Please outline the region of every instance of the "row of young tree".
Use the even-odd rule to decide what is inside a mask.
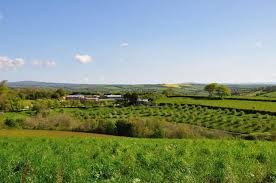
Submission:
[[[225,85],[220,84],[216,83],[211,83],[207,85],[206,85],[204,89],[206,91],[209,93],[209,97],[214,97],[218,96],[218,97],[222,98],[226,96],[230,96],[231,94],[231,89]]]

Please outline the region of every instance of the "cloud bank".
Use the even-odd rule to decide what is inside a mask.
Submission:
[[[89,55],[83,54],[85,55],[77,54],[75,55],[75,59],[78,63],[85,64],[89,63],[93,61],[93,58]]]
[[[0,56],[0,70],[15,70],[21,67],[25,64],[25,61],[21,58],[17,58],[13,59],[6,56]]]

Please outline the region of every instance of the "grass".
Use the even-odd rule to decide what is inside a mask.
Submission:
[[[271,93],[267,93],[263,95],[263,96],[271,98],[276,98],[276,92],[269,92]]]
[[[73,137],[55,137],[51,138],[43,137],[30,137],[23,132],[19,137],[14,137],[2,135],[0,138],[0,178],[1,182],[136,182],[244,182],[272,182],[276,180],[276,143],[271,142],[232,140],[169,140],[147,139],[113,138]]]
[[[193,104],[209,106],[223,107],[230,108],[242,109],[257,110],[265,111],[276,112],[276,102],[253,101],[241,100],[229,100],[231,99],[223,100],[216,100],[202,99],[198,99],[183,97],[178,97],[172,98],[174,97],[170,98],[162,98],[157,100],[156,102],[159,103],[164,103],[183,104]]]

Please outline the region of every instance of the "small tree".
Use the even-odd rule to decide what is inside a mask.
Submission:
[[[7,81],[5,80],[4,80],[0,82],[0,95],[8,93],[9,89],[7,85]]]
[[[216,89],[216,92],[219,97],[223,98],[223,97],[231,95],[231,91],[227,86],[223,85],[218,85]]]
[[[130,105],[136,105],[138,101],[138,94],[136,93],[127,93],[123,96],[125,101],[125,102]]]
[[[206,85],[204,89],[206,91],[209,93],[209,97],[213,97],[214,93],[215,95],[216,89],[218,86],[218,84],[216,83],[212,83],[207,85]]]

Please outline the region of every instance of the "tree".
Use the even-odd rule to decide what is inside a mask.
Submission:
[[[129,104],[129,105],[133,105],[137,104],[138,100],[138,94],[136,93],[126,93],[124,96],[124,98],[125,102]]]
[[[223,97],[231,95],[231,91],[230,88],[224,85],[218,85],[216,89],[216,93],[219,97],[223,98]]]
[[[9,89],[7,86],[7,82],[8,81],[4,80],[0,82],[0,95],[2,95],[8,93]]]
[[[57,89],[55,93],[56,93],[61,97],[65,96],[66,95],[66,91],[64,89],[60,88],[58,89]]]
[[[209,97],[213,97],[214,93],[215,95],[216,89],[218,86],[218,84],[216,83],[212,83],[207,85],[206,85],[204,89],[206,91],[209,93]]]
[[[174,94],[174,92],[172,88],[168,88],[170,89],[166,89],[162,91],[162,94],[168,97],[169,96],[175,95]]]
[[[4,80],[0,82],[0,110],[9,111],[11,110],[9,103],[8,105],[9,93],[9,89],[6,84],[7,82],[8,81]]]
[[[37,112],[35,113],[40,113],[45,111],[45,110],[49,109],[49,105],[48,105],[47,101],[42,100],[38,100],[34,102],[33,105],[33,110]]]

